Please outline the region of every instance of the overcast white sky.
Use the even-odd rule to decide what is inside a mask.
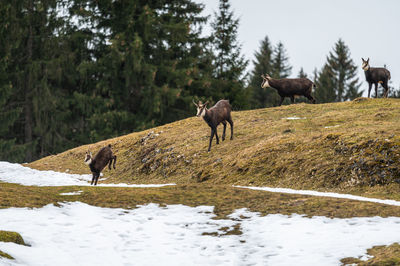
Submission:
[[[274,45],[281,41],[286,48],[290,63],[293,67],[292,72],[292,77],[296,76],[302,66],[309,77],[317,66],[319,70],[326,61],[326,57],[333,48],[335,42],[341,37],[349,48],[354,62],[359,66],[359,76],[365,93],[368,87],[361,65],[361,57],[369,57],[371,66],[382,66],[386,64],[391,73],[392,79],[391,87],[399,88],[400,82],[400,25],[400,0],[252,0],[231,0],[230,3],[236,17],[240,19],[239,40],[242,45],[242,52],[250,62],[249,71],[253,68],[252,62],[255,51],[259,50],[261,41],[267,36]],[[205,14],[211,14],[218,9],[219,0],[194,0],[205,5]]]

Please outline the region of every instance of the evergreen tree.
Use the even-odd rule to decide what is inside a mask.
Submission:
[[[307,78],[308,77],[306,73],[305,73],[303,68],[301,68],[298,75],[298,78]]]
[[[400,86],[397,90],[392,87],[392,88],[389,89],[389,92],[388,97],[393,98],[400,98]]]
[[[0,7],[2,11],[6,10],[2,22],[5,27],[1,34],[2,44],[4,51],[8,51],[7,66],[3,73],[4,79],[9,82],[4,86],[10,86],[8,103],[14,115],[18,112],[20,115],[13,125],[12,132],[17,145],[26,144],[25,161],[30,161],[41,156],[47,155],[62,147],[65,140],[62,136],[63,125],[59,110],[63,110],[62,103],[63,98],[60,94],[60,82],[62,74],[61,58],[59,52],[63,50],[59,46],[60,41],[58,28],[62,23],[59,19],[57,11],[57,1],[53,0],[34,1],[30,0],[19,0],[15,1],[5,0]]]
[[[237,40],[237,33],[240,20],[235,18],[230,6],[229,0],[219,0],[219,12],[214,14],[215,18],[211,25],[213,29],[212,33],[214,46],[213,50],[215,54],[214,64],[215,68],[213,88],[220,91],[221,98],[229,99],[236,108],[247,108],[248,104],[248,100],[246,96],[246,92],[244,88],[246,75],[244,73],[248,62],[241,53],[241,46]]]
[[[261,75],[266,74],[272,73],[272,46],[267,35],[261,43],[259,51],[255,53],[255,61],[253,61],[254,68],[251,74],[250,79],[249,85],[247,89],[249,93],[250,97],[250,104],[251,108],[261,108],[267,106],[267,100],[272,92],[271,90],[266,90],[261,87],[262,80]]]
[[[315,74],[315,81],[314,81],[316,86],[314,94],[315,97],[317,102],[322,103],[326,103],[333,102],[335,101],[337,97],[335,87],[335,75],[331,68],[330,69],[329,65],[325,64],[321,71],[318,74],[315,70],[314,76]]]
[[[292,67],[289,64],[289,58],[283,44],[280,41],[275,48],[273,52],[272,69],[271,77],[276,78],[286,78],[290,76]]]
[[[95,129],[98,136],[109,137],[162,124],[184,118],[193,113],[192,99],[194,95],[202,96],[211,85],[211,58],[206,48],[209,40],[200,36],[201,30],[206,21],[205,17],[200,16],[203,6],[188,0],[171,1],[105,1],[97,2],[81,0],[73,9],[83,20],[87,13],[80,13],[81,9],[88,6],[89,16],[96,21],[96,30],[91,30],[93,34],[102,35],[94,39],[103,40],[95,46],[99,48],[95,65],[99,76],[96,86],[95,94],[110,100],[105,111],[91,118],[92,123],[91,127]],[[102,126],[104,120],[108,121],[106,127]]]
[[[336,101],[340,101],[351,100],[362,95],[362,91],[358,91],[361,85],[357,77],[357,67],[351,58],[349,49],[341,39],[339,39],[334,48],[327,58],[327,66],[334,77],[334,86],[336,93]]]
[[[289,58],[282,42],[279,42],[276,46],[273,51],[272,57],[271,74],[270,74],[272,78],[280,79],[281,78],[286,78],[290,76],[292,67],[289,63]],[[267,102],[267,106],[277,106],[280,102],[280,97],[275,89],[271,88],[267,88],[268,98]],[[290,104],[289,98],[284,100],[283,104]]]

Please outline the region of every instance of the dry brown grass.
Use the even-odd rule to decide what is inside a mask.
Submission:
[[[29,164],[32,168],[74,173],[91,173],[83,163],[84,154],[89,148],[95,152],[110,142],[113,146],[114,153],[118,156],[116,170],[105,170],[104,174],[108,179],[103,182],[150,183],[169,183],[188,184],[200,182],[208,184],[229,184],[263,186],[263,185],[342,192],[387,198],[400,199],[400,99],[370,99],[360,98],[352,102],[313,105],[301,104],[232,113],[235,126],[234,141],[226,140],[217,146],[214,141],[211,152],[207,152],[208,137],[210,133],[209,127],[197,116],[155,128],[76,148],[54,156],[47,157]],[[290,120],[285,118],[294,116],[306,119]],[[218,127],[221,136],[222,127]]]
[[[218,218],[224,218],[236,209],[245,208],[255,212],[259,212],[263,215],[279,213],[288,215],[294,213],[303,214],[309,217],[319,215],[335,218],[342,218],[376,216],[388,217],[400,215],[400,207],[373,203],[342,199],[310,196],[275,193],[238,188],[225,185],[201,184],[180,185],[157,188],[90,187],[28,187],[15,184],[0,183],[0,208],[19,207],[41,207],[48,204],[57,204],[64,202],[80,201],[94,206],[130,209],[142,204],[156,203],[161,205],[182,204],[189,206],[196,206],[205,205],[214,206],[214,212]],[[79,195],[64,196],[59,193],[72,192],[77,190],[84,191]]]
[[[362,261],[356,258],[345,258],[341,260],[343,265],[350,265],[350,264],[362,266],[372,265],[377,266],[393,266],[400,265],[400,243],[395,243],[387,246],[378,246],[368,249],[367,253],[373,257],[366,261]]]

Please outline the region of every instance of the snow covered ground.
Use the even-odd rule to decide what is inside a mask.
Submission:
[[[20,232],[30,247],[0,242],[0,249],[16,258],[16,262],[0,258],[0,265],[160,265],[338,265],[341,258],[362,256],[371,246],[390,244],[400,240],[400,217],[385,218],[377,217],[367,218],[333,219],[322,217],[305,218],[299,215],[288,216],[276,214],[262,217],[255,213],[243,209],[237,210],[226,220],[213,220],[213,206],[190,207],[181,205],[170,205],[162,208],[155,204],[144,205],[132,210],[103,208],[91,206],[83,203],[63,203],[61,208],[50,205],[38,209],[14,208],[0,210],[1,229]],[[204,232],[221,232],[222,227],[232,227],[239,222],[243,234],[221,236],[203,235]]]
[[[365,256],[367,249],[375,245],[387,245],[400,241],[400,217],[374,217],[343,219],[332,219],[325,217],[308,218],[295,214],[289,216],[276,214],[264,216],[243,209],[237,210],[224,220],[214,220],[213,206],[190,207],[182,205],[170,205],[163,207],[153,204],[146,205],[130,210],[97,207],[78,202],[73,203],[62,203],[60,208],[50,205],[36,209],[20,208],[0,209],[0,230],[18,231],[30,246],[22,246],[12,243],[0,242],[0,249],[16,258],[15,262],[0,257],[0,265],[164,265],[338,265],[341,258]],[[88,186],[91,179],[91,175],[75,175],[50,171],[40,171],[5,162],[0,162],[0,181],[38,186]],[[274,192],[345,198],[383,203],[400,206],[399,202],[395,201],[374,199],[342,194],[277,188],[267,188],[241,187]],[[239,225],[243,235],[230,235],[218,236],[202,234],[216,232],[223,234],[223,227],[232,229],[235,225]],[[125,184],[108,184],[102,186],[129,186]],[[81,191],[76,191],[65,195],[78,195]],[[133,186],[150,186],[148,185],[128,185]]]
[[[282,193],[293,194],[306,195],[324,197],[329,197],[347,199],[362,201],[377,203],[396,206],[400,206],[400,201],[390,200],[386,200],[359,196],[348,194],[344,194],[329,192],[321,192],[309,190],[298,190],[286,188],[259,187],[237,186],[233,186],[239,188],[243,188],[255,190],[259,190],[271,192]]]
[[[0,162],[0,181],[11,183],[15,183],[27,186],[89,186],[92,179],[92,175],[86,175],[72,174],[50,171],[41,171],[27,167],[17,164],[1,161]],[[99,182],[97,186],[110,187],[159,187],[171,185],[175,184],[129,184],[131,185],[120,183],[122,184],[102,184],[101,181],[103,179],[99,179]]]

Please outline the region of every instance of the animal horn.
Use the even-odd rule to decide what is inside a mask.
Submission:
[[[192,99],[193,104],[196,106],[197,106],[199,105],[195,103],[194,99]]]
[[[208,101],[207,101],[203,104],[206,105],[210,102]]]

